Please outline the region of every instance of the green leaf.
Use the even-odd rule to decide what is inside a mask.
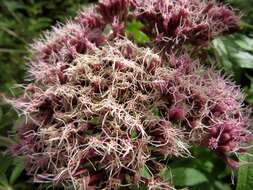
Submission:
[[[205,175],[199,171],[193,168],[174,168],[176,169],[171,169],[172,177],[172,184],[176,186],[193,186],[208,181]]]
[[[0,174],[4,174],[10,166],[12,163],[13,159],[9,156],[0,154],[0,164],[1,162],[0,167]]]
[[[7,185],[8,186],[0,186],[0,190],[10,190],[14,190],[12,187]],[[3,189],[1,189],[1,188],[2,188]]]
[[[160,111],[158,107],[156,106],[152,106],[150,110],[153,115],[156,116],[160,116]]]
[[[222,65],[225,70],[229,73],[231,73],[233,70],[233,64],[230,59],[229,56],[226,44],[225,43],[221,38],[220,38],[213,40],[213,44],[215,52],[219,61]]]
[[[9,11],[13,12],[18,10],[19,9],[23,9],[24,11],[25,7],[24,4],[20,2],[16,1],[4,1],[5,6],[9,9]]]
[[[0,147],[8,147],[14,144],[16,143],[11,139],[7,137],[1,136],[0,137]]]
[[[137,43],[145,43],[150,41],[149,37],[141,31],[141,29],[143,25],[141,22],[134,20],[132,22],[128,22],[127,24],[126,31],[127,36],[132,36]]]
[[[42,16],[42,18],[31,20],[31,24],[29,28],[27,29],[31,31],[31,32],[36,31],[40,31],[40,30],[48,28],[52,22],[53,21],[49,18],[43,18]]]
[[[131,134],[131,139],[136,139],[138,136],[137,132],[134,130],[132,130],[130,136]]]
[[[91,117],[93,118],[89,120],[89,123],[93,125],[99,125],[101,122],[100,118],[97,116],[93,116],[95,117]]]
[[[236,59],[234,60],[237,61],[239,66],[243,68],[253,69],[253,55],[247,52],[239,51],[240,52],[231,54],[232,58]]]
[[[244,50],[249,51],[253,51],[253,39],[246,36],[247,35],[242,35],[238,34],[233,36],[234,40],[234,43],[238,45],[238,46]]]
[[[244,74],[247,69],[253,69],[253,38],[242,34],[234,34],[216,39],[212,42],[215,55],[220,64],[219,66],[220,68],[225,70],[227,74],[231,75],[231,73],[234,77],[234,80],[238,82],[239,83],[245,78]]]
[[[144,166],[140,171],[141,178],[142,177],[149,179],[152,177],[151,172],[148,167],[149,166],[144,165]]]
[[[8,180],[5,174],[4,173],[0,173],[0,185],[2,186],[6,186],[4,187],[8,186],[9,182],[8,184]]]
[[[236,190],[249,190],[253,189],[253,163],[252,165],[253,160],[252,156],[246,155],[241,155],[240,158],[240,163],[243,164],[239,169],[238,175],[238,179],[237,186]],[[253,149],[250,150],[251,154],[253,153]]]
[[[216,181],[214,182],[215,190],[231,190],[230,186],[227,184],[225,184],[219,181]]]
[[[3,115],[3,111],[1,107],[0,108],[0,121],[2,119]]]
[[[159,175],[163,180],[168,182],[171,183],[172,181],[172,173],[170,168],[168,168],[164,170],[159,173]]]
[[[241,28],[248,29],[253,29],[253,25],[249,24],[246,22],[241,21],[240,24]]]
[[[0,184],[0,190],[6,190],[6,186],[2,185],[1,186],[1,181]]]
[[[227,50],[225,45],[221,39],[220,38],[216,38],[218,39],[213,40],[213,44],[214,46],[218,51],[219,55],[226,54],[227,54]]]
[[[242,51],[243,52],[252,52],[253,50],[253,38],[249,37],[245,35],[239,34],[233,34],[235,35],[230,35],[225,37],[221,37],[214,40],[213,41],[212,43],[215,49],[219,51],[217,52],[221,55],[224,54],[228,55]]]
[[[245,92],[247,96],[246,97],[246,102],[252,105],[253,105],[253,77],[250,76],[246,74],[246,77],[250,80],[250,84],[249,85],[244,87],[244,92]]]
[[[24,169],[24,166],[20,164],[19,164],[17,165],[16,165],[11,174],[9,181],[10,184],[14,184],[16,181],[20,176]]]

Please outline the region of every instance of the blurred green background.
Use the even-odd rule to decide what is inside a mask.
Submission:
[[[19,88],[15,88],[15,84],[19,84],[26,83],[25,79],[26,73],[26,61],[29,56],[27,49],[30,43],[41,35],[42,31],[49,29],[58,22],[63,22],[66,18],[70,18],[75,15],[76,11],[86,6],[95,1],[81,0],[0,0],[0,104],[0,190],[13,190],[46,189],[46,186],[40,186],[32,185],[31,180],[25,174],[23,170],[23,165],[22,158],[13,158],[8,155],[8,146],[12,144],[16,128],[19,124],[19,120],[17,115],[11,107],[5,103],[3,96],[17,96],[21,92]],[[246,165],[240,169],[239,173],[230,171],[215,155],[207,150],[193,147],[192,151],[195,158],[189,159],[171,160],[169,165],[171,170],[165,171],[162,176],[167,180],[171,180],[171,173],[174,175],[173,182],[177,187],[191,186],[193,190],[230,190],[234,189],[241,190],[249,190],[253,189],[253,170],[251,164]],[[243,88],[246,95],[245,103],[252,106],[253,104],[253,0],[228,0],[226,1],[219,1],[231,5],[238,13],[242,14],[241,31],[235,34],[214,40],[208,51],[210,52],[210,58],[217,60],[221,69],[228,75],[232,75],[234,81]],[[133,25],[127,30],[134,32],[138,35],[138,28]],[[248,155],[240,158],[245,161],[253,161]],[[234,180],[235,185],[231,185]]]

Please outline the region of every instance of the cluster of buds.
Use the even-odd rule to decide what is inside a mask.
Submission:
[[[224,6],[197,0],[181,0],[175,1],[165,0],[103,0],[93,7],[79,13],[76,18],[64,25],[53,28],[52,32],[46,33],[44,38],[32,45],[32,55],[29,71],[32,82],[25,87],[23,96],[11,101],[14,106],[26,119],[24,124],[18,130],[20,143],[12,148],[14,154],[26,156],[26,169],[36,182],[52,182],[59,185],[72,186],[76,189],[105,189],[130,188],[132,184],[145,186],[149,189],[174,189],[173,185],[162,180],[159,175],[166,166],[164,159],[174,157],[187,157],[191,155],[189,149],[191,145],[205,146],[214,151],[233,169],[238,167],[237,161],[230,158],[229,153],[243,152],[252,135],[247,128],[249,115],[247,109],[243,107],[243,96],[239,88],[226,78],[221,76],[213,67],[204,66],[201,59],[192,58],[185,44],[190,44],[198,48],[208,44],[211,39],[219,35],[235,31],[238,27],[238,20],[233,11]],[[125,36],[125,26],[133,20],[139,20],[143,25],[142,30],[150,37],[151,42],[147,44],[136,44]],[[150,176],[142,175],[143,169],[147,169]]]

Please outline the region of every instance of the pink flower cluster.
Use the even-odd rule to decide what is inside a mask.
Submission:
[[[150,36],[151,36],[158,42],[165,41],[168,46],[168,41],[171,42],[169,45],[176,46],[186,42],[196,45],[204,45],[211,39],[219,35],[225,33],[229,33],[238,30],[238,23],[239,19],[235,16],[234,12],[226,7],[217,5],[212,2],[208,3],[203,1],[189,0],[163,1],[162,0],[137,0],[133,2],[134,8],[134,14],[136,18],[140,20],[144,24],[143,31]]]
[[[233,11],[225,6],[198,0],[180,0],[174,1],[152,0],[103,0],[93,7],[80,12],[74,19],[54,28],[31,46],[32,55],[29,71],[31,78],[31,83],[25,87],[24,94],[19,98],[11,101],[15,108],[26,117],[25,123],[17,130],[21,142],[12,149],[15,154],[27,156],[26,170],[38,182],[52,182],[56,185],[71,186],[77,189],[116,189],[120,187],[128,188],[132,185],[143,185],[150,189],[174,189],[172,184],[166,182],[158,176],[167,164],[157,158],[183,157],[190,156],[189,146],[194,145],[204,146],[214,151],[233,169],[238,168],[238,163],[230,157],[230,154],[243,152],[252,136],[248,128],[249,113],[243,104],[243,95],[239,88],[212,67],[203,65],[207,62],[200,56],[201,47],[206,46],[211,39],[223,34],[233,32],[238,29],[238,20]],[[152,40],[146,44],[136,44],[125,36],[126,24],[134,20],[142,22],[142,31]],[[142,174],[143,169],[147,170],[151,177]],[[194,55],[191,53],[194,47]]]

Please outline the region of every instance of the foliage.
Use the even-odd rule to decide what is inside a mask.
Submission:
[[[192,150],[193,154],[193,158],[187,159],[173,160],[171,164],[168,165],[171,166],[160,175],[168,181],[172,181],[179,187],[191,186],[193,190],[200,190],[204,189],[209,190],[229,190],[233,189],[233,185],[228,185],[232,182],[230,177],[231,173],[229,169],[221,162],[217,156],[213,154],[205,148],[193,147]]]
[[[236,190],[245,190],[252,189],[253,185],[253,160],[252,156],[253,152],[253,148],[249,153],[251,154],[247,155],[242,155],[240,158],[242,165],[239,170],[238,175],[238,181]]]
[[[248,79],[250,83],[246,84],[244,88],[248,95],[246,100],[249,104],[253,104],[253,98],[252,93],[253,89],[252,84],[252,77],[249,75],[252,73],[253,63],[253,39],[252,37],[241,34],[235,34],[229,36],[217,39],[216,38],[213,42],[214,50],[218,59],[221,64],[221,67],[225,70],[227,74],[232,74],[234,78],[237,82],[239,84],[243,84],[243,80]]]
[[[252,11],[253,2],[250,0],[227,0],[226,2],[231,4],[234,7],[241,11],[242,17],[243,15],[242,26],[246,28],[246,30],[252,30],[253,28],[252,23],[253,25],[253,19],[252,21],[253,15],[253,9]]]
[[[19,190],[23,190],[27,189],[28,185],[28,183],[23,181],[24,178],[21,178],[21,174],[22,174],[24,168],[22,160],[15,159],[10,156],[4,154],[0,154],[1,165],[0,168],[0,190],[15,190],[15,189]]]

